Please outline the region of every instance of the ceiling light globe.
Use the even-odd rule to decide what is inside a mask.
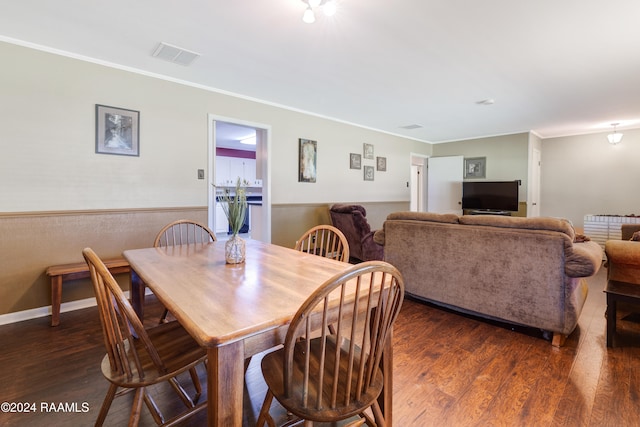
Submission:
[[[307,2],[311,8],[313,8],[317,7],[321,4],[322,0],[308,0],[308,2]]]
[[[315,15],[311,8],[310,7],[305,10],[305,11],[302,19],[304,23],[310,24],[315,22]]]
[[[325,3],[323,7],[323,11],[326,16],[333,16],[336,12],[336,5],[335,1],[331,0],[329,0],[329,1]]]
[[[610,144],[615,145],[621,142],[623,135],[624,134],[615,132],[613,133],[608,135],[607,137]]]

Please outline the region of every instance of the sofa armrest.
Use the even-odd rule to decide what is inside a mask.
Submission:
[[[621,240],[607,240],[605,244],[605,252],[607,256],[608,264],[608,279],[615,280],[632,283],[640,284],[640,242]]]
[[[385,242],[385,233],[384,229],[380,229],[380,230],[375,231],[373,237],[373,241],[379,245],[380,245],[384,246]]]
[[[375,232],[371,231],[364,236],[361,241],[363,254],[366,261],[375,260],[384,260],[384,246],[381,245],[375,242],[374,238]]]
[[[607,240],[605,244],[605,251],[609,263],[623,264],[628,265],[636,265],[640,267],[640,242],[621,240]]]
[[[565,273],[570,277],[587,277],[595,275],[599,270],[602,264],[602,249],[599,244],[592,241],[583,241],[585,242],[575,243],[572,246],[572,250],[565,260]]]

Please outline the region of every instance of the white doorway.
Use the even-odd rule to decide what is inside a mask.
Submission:
[[[426,179],[425,166],[428,159],[426,156],[415,154],[411,154],[410,161],[410,166],[411,170],[410,175],[410,211],[419,212],[423,212],[427,210],[426,204],[427,200],[426,195]]]
[[[216,179],[217,165],[216,156],[218,137],[216,133],[216,125],[222,122],[228,124],[255,129],[255,178],[252,182],[260,181],[260,189],[262,201],[262,205],[249,207],[252,213],[251,224],[252,230],[251,237],[269,243],[271,242],[271,232],[270,165],[270,141],[271,129],[269,125],[209,114],[208,119],[208,175],[209,179],[208,198],[208,226],[215,230],[217,217],[221,213],[216,211],[216,193],[214,185]]]

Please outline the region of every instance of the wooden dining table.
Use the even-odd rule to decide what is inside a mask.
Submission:
[[[122,253],[130,265],[132,282],[131,292],[132,304],[139,316],[144,317],[144,287],[149,287],[157,297],[199,344],[208,350],[207,375],[208,426],[241,426],[243,418],[244,359],[283,343],[287,326],[300,306],[314,290],[329,278],[350,268],[350,264],[247,238],[246,245],[246,261],[240,265],[225,264],[224,241],[202,244],[194,244],[143,249],[128,250]],[[392,355],[390,338],[385,349],[383,364],[385,382],[380,401],[387,423],[391,427],[392,393]]]

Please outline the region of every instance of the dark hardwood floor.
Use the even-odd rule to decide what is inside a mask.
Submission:
[[[596,277],[589,279],[590,292],[577,329],[562,348],[555,348],[536,331],[518,330],[450,312],[411,300],[405,302],[394,332],[394,426],[640,426],[640,325],[628,307],[619,311],[619,347],[607,349],[605,343],[605,297],[603,293],[606,271],[603,267]],[[0,426],[84,426],[93,425],[107,388],[99,367],[104,350],[96,308],[61,314],[61,327],[49,327],[49,317],[0,327],[0,402],[35,403],[36,413],[0,413]],[[249,367],[245,397],[245,425],[253,425],[265,391],[257,356]],[[107,420],[107,425],[126,425],[132,394],[115,400]],[[175,409],[173,395],[161,386],[153,392],[158,404],[169,413]],[[147,300],[147,319],[157,319],[163,309],[151,295]],[[206,416],[200,416],[184,424],[190,426],[205,425]],[[155,425],[145,408],[143,412],[143,425]],[[190,382],[186,377],[182,383],[190,390]],[[200,369],[202,380],[206,374]]]

